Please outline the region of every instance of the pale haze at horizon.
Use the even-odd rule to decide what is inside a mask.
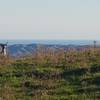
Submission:
[[[86,39],[90,40],[91,39],[95,39],[99,40],[100,36],[100,0],[0,0],[0,39],[47,39],[62,39]]]

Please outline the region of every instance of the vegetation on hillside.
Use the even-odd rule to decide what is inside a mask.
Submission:
[[[71,49],[67,50],[63,49],[60,49],[56,52],[52,50],[48,50],[46,53],[44,48],[39,48],[37,49],[37,53],[35,54],[20,58],[21,59],[14,59],[6,57],[0,56],[0,100],[99,100],[100,98],[100,48],[98,47],[95,48],[92,47],[88,48],[84,48],[81,50]]]

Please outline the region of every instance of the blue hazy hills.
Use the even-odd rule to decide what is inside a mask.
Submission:
[[[32,39],[34,40],[0,40],[0,43],[4,43],[8,42],[9,45],[20,44],[51,44],[64,45],[70,45],[68,44],[75,45],[89,45],[93,44],[93,41],[95,40],[36,40]],[[97,44],[100,44],[100,40],[97,40]]]
[[[18,56],[29,54],[35,53],[36,52],[39,45],[42,45],[46,47],[44,48],[47,48],[57,50],[61,48],[70,48],[68,47],[73,48],[80,48],[84,46],[93,45],[93,40],[0,40],[0,43],[4,43],[8,42],[8,52],[10,55],[15,57]],[[97,41],[97,45],[99,45],[100,43],[100,41]]]

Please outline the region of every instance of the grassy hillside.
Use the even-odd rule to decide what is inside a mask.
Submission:
[[[52,50],[48,50],[48,52],[44,53],[42,48],[40,50],[39,52],[38,50],[36,55],[32,55],[18,59],[17,60],[9,58],[3,57],[1,55],[0,64],[0,100],[99,100],[100,98],[100,50],[99,48],[93,49],[94,48],[87,49],[83,48],[85,49],[80,51],[76,50],[73,49],[66,52],[65,50],[59,50],[59,52],[55,52],[55,54]]]

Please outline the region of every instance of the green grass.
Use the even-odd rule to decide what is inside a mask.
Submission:
[[[21,59],[13,61],[13,62],[8,65],[1,65],[0,68],[0,96],[1,100],[99,100],[100,98],[100,56],[99,52],[95,57],[92,57],[92,55],[84,60],[83,61],[84,58],[81,53],[78,53],[78,57],[72,58],[75,60],[71,63],[66,61],[66,62],[60,60],[60,63],[55,65],[56,64],[48,64],[48,62],[44,61],[41,63],[35,64],[37,63],[32,60],[34,59],[26,59],[28,58],[21,60]]]

